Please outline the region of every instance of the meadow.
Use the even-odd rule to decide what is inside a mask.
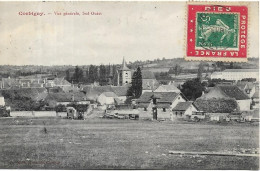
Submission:
[[[0,118],[0,169],[14,169],[18,168],[25,169],[237,169],[259,169],[259,157],[212,156],[188,155],[175,155],[169,154],[169,150],[183,151],[224,152],[237,151],[244,149],[259,148],[259,129],[258,125],[242,124],[227,125],[211,124],[161,122],[137,120],[124,120],[95,118],[87,120],[71,120],[59,118],[37,118],[15,117],[11,118]]]

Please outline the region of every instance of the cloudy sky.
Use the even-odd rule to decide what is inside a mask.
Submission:
[[[0,2],[0,35],[1,39],[0,44],[0,64],[23,65],[79,65],[96,64],[121,63],[123,56],[127,61],[144,60],[152,60],[158,58],[170,58],[183,57],[185,53],[184,50],[185,2],[19,2]],[[259,57],[258,27],[259,23],[258,2],[250,4],[249,57]],[[79,12],[81,16],[56,16],[53,12]],[[44,12],[44,16],[33,16],[19,15],[19,12]],[[82,12],[99,12],[103,15],[82,15]]]

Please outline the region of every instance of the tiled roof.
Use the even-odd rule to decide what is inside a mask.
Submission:
[[[61,92],[63,93],[49,93],[46,98],[47,102],[49,100],[54,100],[58,102],[72,102],[73,100],[73,95],[74,97],[74,101],[84,101],[85,99],[85,94],[83,92],[73,93],[65,93]]]
[[[105,92],[101,94],[105,95],[107,97],[117,97],[117,95],[113,92]]]
[[[155,90],[159,85],[158,81],[157,80],[149,79],[143,79],[142,82],[142,86],[143,90]]]
[[[160,103],[156,104],[156,107],[159,108],[170,108],[170,105],[172,104],[166,103]]]
[[[259,98],[259,90],[257,89],[252,97],[253,98]]]
[[[239,86],[227,85],[218,85],[217,87],[227,96],[231,98],[235,98],[237,100],[241,100],[250,99],[242,90],[237,87]]]
[[[63,78],[55,78],[54,80],[54,84],[57,85],[68,85],[66,86],[71,85],[68,81]]]
[[[150,102],[145,102],[147,103],[140,102],[142,103],[138,103],[137,106],[136,104],[137,108],[148,108],[148,107],[150,104]]]
[[[180,102],[171,110],[176,111],[185,111],[191,106],[193,102],[187,101],[189,102]]]
[[[167,92],[169,92],[173,91],[180,92],[180,91],[176,86],[171,84],[172,85],[160,85],[157,89],[161,88],[162,89],[166,91]]]
[[[118,96],[127,96],[127,92],[129,88],[128,86],[113,86],[115,87],[111,87],[113,92]]]
[[[161,98],[156,101],[159,102],[167,102],[171,103],[179,94],[180,93],[172,92],[145,92],[144,95],[143,93],[139,99],[137,99],[137,102],[150,102],[152,96],[155,95],[160,97]]]

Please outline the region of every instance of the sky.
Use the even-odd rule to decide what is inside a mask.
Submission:
[[[1,39],[0,44],[0,65],[62,65],[117,64],[122,62],[123,56],[127,62],[139,60],[152,60],[163,57],[168,59],[180,57],[183,57],[185,53],[184,42],[186,19],[186,2],[157,2],[152,2],[0,2],[0,35]],[[249,29],[249,57],[259,57],[259,25],[258,2],[254,2],[249,5],[250,28]],[[20,15],[18,14],[28,12],[44,12],[44,16]],[[80,16],[63,16],[64,12],[77,12],[81,14]],[[102,15],[82,15],[82,12],[89,12],[102,13]],[[54,12],[60,12],[62,15],[55,15]]]

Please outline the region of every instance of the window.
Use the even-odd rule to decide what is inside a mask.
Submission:
[[[124,82],[127,83],[128,83],[128,81]]]
[[[163,112],[166,112],[166,108],[163,108]]]
[[[144,111],[147,111],[147,108],[144,108]]]
[[[182,115],[182,112],[180,112],[180,115]]]

